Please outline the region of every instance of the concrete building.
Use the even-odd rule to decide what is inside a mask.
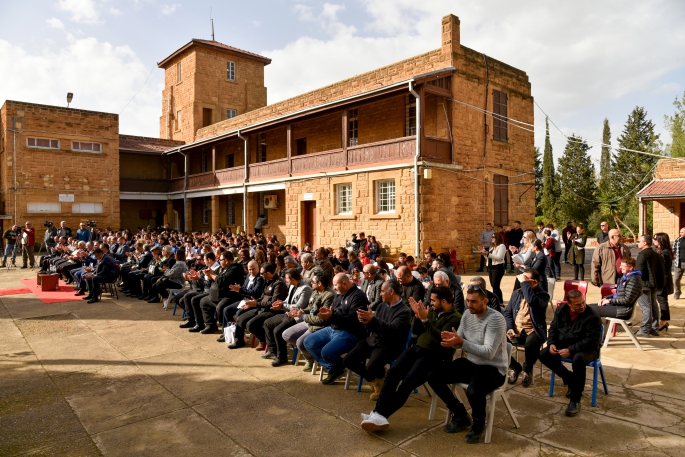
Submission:
[[[472,250],[486,222],[506,225],[517,219],[530,228],[534,220],[534,133],[508,123],[510,117],[533,125],[533,101],[527,73],[461,45],[459,19],[451,15],[442,18],[440,48],[268,106],[263,72],[270,59],[208,40],[192,40],[158,64],[165,72],[159,140],[111,133],[118,142],[119,187],[115,187],[120,210],[112,212],[112,225],[130,228],[166,221],[179,229],[211,231],[224,227],[252,229],[260,212],[269,218],[265,231],[297,245],[338,246],[359,230],[376,236],[390,257],[402,251],[415,253],[431,246],[436,252],[457,247],[460,257],[476,263]],[[10,135],[3,135],[5,152]]]

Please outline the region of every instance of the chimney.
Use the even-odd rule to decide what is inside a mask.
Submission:
[[[460,51],[460,21],[457,16],[450,14],[442,18],[442,54],[451,54],[451,53]]]

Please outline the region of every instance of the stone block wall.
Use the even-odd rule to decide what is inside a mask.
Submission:
[[[120,223],[119,196],[119,162],[118,115],[98,112],[12,101],[7,100],[2,108],[2,119],[15,114],[21,126],[16,136],[16,150],[17,164],[13,163],[12,135],[3,135],[3,155],[4,174],[1,185],[7,213],[14,214],[13,166],[17,172],[17,212],[15,216],[20,225],[30,219],[38,230],[44,220],[50,220],[57,224],[64,219],[70,227],[77,228],[80,221],[97,220],[99,226],[118,228]],[[72,213],[72,202],[61,202],[61,212],[43,213],[28,213],[28,203],[59,203],[59,194],[74,194],[74,203],[102,203],[104,211],[100,214]],[[59,141],[59,149],[28,148],[27,141],[29,137],[46,138]],[[81,152],[72,150],[72,141],[101,143],[102,153]]]

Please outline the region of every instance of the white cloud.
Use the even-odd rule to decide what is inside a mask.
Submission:
[[[294,10],[298,13],[300,21],[307,22],[313,22],[318,23],[323,30],[329,35],[334,37],[347,36],[352,36],[356,31],[355,26],[348,26],[338,20],[338,12],[345,10],[345,6],[336,4],[324,3],[319,14],[315,14],[313,8],[307,5],[301,4],[295,5]]]
[[[109,13],[114,16],[118,16],[121,15],[121,11],[118,9],[114,7],[110,7],[109,9]]]
[[[58,8],[71,14],[71,20],[80,23],[99,23],[99,12],[94,0],[59,0],[57,4]]]
[[[0,61],[13,63],[13,72],[0,72],[0,100],[7,99],[60,106],[65,106],[66,92],[73,92],[75,97],[70,107],[118,114],[141,87],[151,71],[151,67],[144,64],[128,46],[114,46],[106,42],[100,42],[94,38],[75,39],[68,45],[54,52],[47,51],[30,53],[19,46],[0,39]],[[158,74],[154,74],[120,117],[120,133],[156,136],[159,130],[159,119],[161,108],[162,72],[158,70]]]
[[[176,9],[180,7],[182,5],[175,3],[170,5],[164,4],[162,6],[161,13],[165,15],[169,15],[176,11]]]
[[[55,18],[51,18],[46,20],[47,23],[52,27],[57,29],[64,30],[65,28],[64,24],[59,19]]]

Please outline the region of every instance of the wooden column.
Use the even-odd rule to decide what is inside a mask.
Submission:
[[[287,146],[288,171],[289,176],[292,176],[292,159],[291,161],[292,153],[292,124],[288,124],[287,127],[287,136],[286,140]]]
[[[216,148],[214,144],[212,147],[212,171],[216,171]]]
[[[425,148],[425,97],[424,86],[422,85],[418,90],[420,101],[420,129],[419,133],[421,137],[420,140],[420,156],[423,157],[423,151]]]
[[[343,154],[345,159],[345,169],[348,169],[348,153],[347,149],[349,141],[348,136],[349,132],[348,123],[348,111],[346,108],[342,113],[342,136],[341,134]]]
[[[212,233],[218,232],[220,223],[220,196],[216,195],[211,197],[211,221]]]

